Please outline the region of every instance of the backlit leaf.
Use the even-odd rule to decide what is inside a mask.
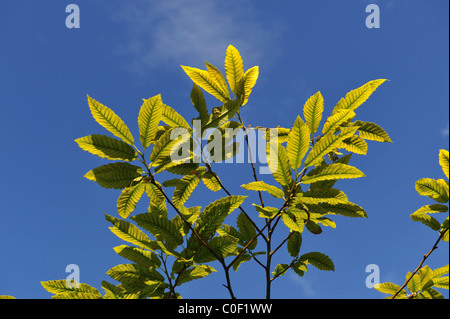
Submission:
[[[366,175],[358,169],[352,166],[344,164],[338,163],[336,164],[332,164],[324,166],[320,166],[312,170],[302,178],[302,183],[306,184],[310,184],[315,182],[327,180],[345,179],[360,178]]]
[[[323,97],[319,91],[308,99],[303,108],[304,116],[306,122],[309,128],[311,134],[313,134],[317,132],[319,126],[321,121],[324,108],[324,101]]]
[[[117,160],[132,161],[137,158],[137,154],[135,150],[129,145],[121,141],[111,137],[104,135],[95,134],[76,139],[75,141],[82,149],[100,157],[112,160]]]
[[[301,165],[303,159],[309,149],[310,143],[310,131],[306,123],[304,123],[300,116],[297,116],[294,125],[289,134],[286,148],[290,166],[293,170],[297,170]]]
[[[141,143],[144,148],[146,148],[152,143],[155,138],[157,131],[159,122],[161,121],[162,111],[162,102],[161,97],[162,96],[158,95],[145,100],[141,107],[138,118],[138,123]]]
[[[94,118],[98,123],[110,132],[121,139],[128,144],[133,145],[134,141],[133,137],[129,129],[118,115],[115,114],[112,110],[98,102],[87,95],[89,107]]]
[[[186,66],[181,66],[186,73],[191,79],[197,85],[215,97],[220,101],[225,102],[229,100],[229,96],[228,95],[208,72],[208,71],[198,69]]]
[[[105,188],[109,188],[122,189],[129,186],[133,180],[141,175],[143,171],[141,167],[122,162],[118,162],[116,163],[112,163],[98,167],[90,171],[83,176],[92,181],[96,182],[101,186]]]
[[[239,82],[244,76],[243,62],[239,52],[233,45],[229,45],[226,51],[225,65],[226,75],[230,88],[233,93],[236,93],[238,84]]]

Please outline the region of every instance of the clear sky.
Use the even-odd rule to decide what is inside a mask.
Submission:
[[[326,228],[320,236],[304,235],[302,252],[321,251],[334,260],[336,272],[324,272],[311,267],[305,277],[300,278],[291,271],[274,281],[273,298],[385,298],[384,294],[365,287],[367,264],[379,265],[381,282],[403,283],[407,272],[414,270],[436,239],[436,233],[408,216],[422,205],[431,204],[433,200],[417,195],[414,182],[423,177],[444,178],[438,163],[438,152],[449,145],[449,7],[448,0],[319,0],[143,1],[30,0],[10,1],[0,0],[0,6],[0,181],[1,222],[0,241],[0,293],[23,298],[50,298],[39,281],[67,278],[66,265],[77,264],[80,268],[81,281],[101,289],[100,282],[110,278],[104,273],[115,265],[128,262],[113,251],[113,247],[125,244],[109,231],[104,212],[117,217],[116,201],[120,191],[104,189],[82,177],[86,172],[108,162],[79,149],[74,140],[85,135],[107,133],[90,116],[86,93],[113,109],[137,136],[137,117],[143,98],[161,94],[164,102],[189,119],[196,115],[189,99],[192,84],[179,65],[204,68],[204,59],[222,69],[226,47],[232,43],[242,54],[245,69],[260,65],[260,77],[243,112],[244,121],[253,126],[291,126],[308,98],[320,89],[325,99],[325,112],[329,112],[345,93],[373,79],[389,78],[357,112],[357,119],[375,122],[387,131],[394,143],[369,142],[368,156],[355,156],[351,164],[362,170],[368,177],[338,182],[350,200],[365,208],[369,219],[335,218],[337,229]],[[254,263],[247,263],[231,276],[237,298],[264,298],[263,270]],[[184,286],[179,290],[185,298],[228,298],[223,273],[219,272]],[[233,194],[245,193],[239,185],[253,180],[248,164],[217,165],[217,169]],[[427,262],[433,269],[449,263],[448,244],[443,242]],[[80,29],[66,29],[66,6],[71,3],[80,5]],[[379,29],[368,29],[365,24],[367,4],[379,4],[381,24]],[[206,203],[200,187],[190,199],[191,203]],[[272,264],[288,261],[288,255],[283,251]],[[250,197],[244,205],[248,211],[253,210]]]

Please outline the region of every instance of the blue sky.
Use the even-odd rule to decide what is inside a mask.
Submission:
[[[412,221],[409,215],[430,200],[415,193],[414,182],[423,177],[444,178],[437,161],[439,149],[448,149],[449,139],[448,46],[449,3],[445,0],[321,1],[248,1],[91,1],[22,0],[0,2],[0,135],[2,139],[0,185],[2,228],[0,235],[0,293],[23,298],[50,298],[39,281],[65,278],[67,264],[78,264],[82,281],[100,289],[100,282],[108,278],[106,271],[124,261],[112,248],[124,243],[109,231],[104,212],[116,216],[116,201],[120,191],[104,189],[82,177],[86,172],[107,162],[77,148],[74,139],[87,135],[106,133],[90,116],[86,93],[113,109],[137,136],[137,117],[142,100],[161,93],[164,101],[188,119],[196,116],[188,98],[193,85],[179,65],[204,68],[204,59],[222,69],[226,48],[230,43],[239,49],[246,69],[259,64],[260,76],[243,114],[244,121],[253,126],[291,126],[309,96],[320,90],[325,98],[325,112],[329,112],[345,93],[373,79],[389,78],[357,112],[357,119],[376,122],[390,134],[393,144],[369,143],[368,156],[354,156],[352,163],[366,174],[365,178],[338,182],[350,200],[365,208],[369,219],[335,218],[337,229],[326,228],[320,236],[304,235],[302,252],[319,251],[331,256],[335,264],[336,272],[323,272],[311,267],[303,279],[291,272],[276,280],[272,289],[274,298],[384,298],[383,294],[365,286],[367,264],[379,265],[381,280],[403,284],[407,271],[412,271],[436,240],[436,234],[423,225]],[[264,298],[263,272],[259,265],[247,263],[231,276],[237,298]],[[185,298],[228,298],[223,275],[217,265],[218,273],[183,286],[179,290]],[[238,185],[252,181],[248,164],[216,166],[224,182],[234,194],[244,193]],[[366,29],[366,6],[374,2],[380,6],[381,28]],[[66,5],[78,3],[81,14],[80,29],[66,29]],[[427,262],[433,269],[448,264],[448,244],[443,243]],[[205,205],[200,187],[189,201]],[[283,250],[272,264],[288,261]],[[249,212],[256,197],[248,197],[245,207]],[[210,98],[208,107],[219,106]]]

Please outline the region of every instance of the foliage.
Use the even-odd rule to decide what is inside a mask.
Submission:
[[[439,179],[423,178],[417,181],[415,185],[416,190],[420,195],[429,197],[438,203],[423,206],[410,215],[411,219],[414,221],[420,222],[439,234],[437,241],[431,249],[423,258],[419,265],[413,273],[407,272],[405,285],[401,286],[388,282],[379,284],[374,287],[378,290],[391,296],[387,298],[398,299],[444,299],[443,295],[434,288],[449,289],[449,265],[433,270],[428,266],[423,266],[424,262],[435,249],[440,241],[449,241],[449,218],[448,214],[446,218],[443,222],[439,222],[433,215],[444,213],[448,213],[449,192],[449,151],[441,149],[439,153],[439,164],[448,180]],[[403,289],[408,287],[409,294]]]
[[[111,225],[110,230],[127,244],[113,248],[115,252],[131,262],[114,266],[107,273],[116,283],[102,281],[103,295],[96,289],[85,284],[68,283],[64,280],[42,282],[43,288],[54,294],[52,298],[181,298],[176,288],[193,280],[203,278],[216,271],[209,263],[216,261],[222,268],[230,297],[235,298],[229,274],[231,266],[235,272],[242,264],[253,260],[265,270],[266,297],[270,299],[271,283],[291,269],[300,276],[305,276],[310,265],[325,271],[334,271],[335,266],[331,258],[322,252],[303,251],[303,234],[305,230],[315,235],[321,234],[325,227],[335,228],[334,215],[367,218],[365,210],[349,200],[346,194],[334,186],[338,180],[365,177],[364,173],[349,164],[353,153],[367,155],[367,141],[392,142],[387,133],[377,124],[355,119],[357,110],[386,79],[373,80],[346,94],[336,105],[318,133],[324,118],[324,99],[320,91],[309,98],[303,106],[304,120],[298,115],[290,128],[257,127],[258,132],[265,134],[267,161],[276,186],[258,179],[254,163],[250,163],[254,179],[243,185],[243,191],[259,193],[260,203],[248,203],[245,195],[232,195],[213,169],[214,164],[234,157],[238,152],[238,133],[243,134],[248,151],[253,145],[249,142],[250,126],[245,125],[240,114],[247,102],[259,75],[259,67],[255,66],[245,71],[240,53],[231,44],[226,51],[224,76],[218,68],[206,62],[206,70],[181,66],[193,83],[190,99],[199,116],[190,122],[163,101],[160,94],[143,100],[138,116],[139,138],[135,138],[125,123],[108,107],[88,96],[88,104],[94,119],[115,137],[97,134],[76,139],[79,148],[113,162],[93,169],[84,176],[103,187],[122,190],[117,201],[117,217],[108,214],[104,216]],[[224,192],[225,196],[202,206],[189,206],[189,199],[201,182],[212,192]],[[272,257],[284,246],[292,259],[272,267]],[[273,234],[283,223],[288,234],[285,239],[277,243],[273,242]],[[150,201],[147,212],[133,215],[138,203],[146,196]],[[221,102],[221,106],[211,109],[207,106],[203,90]],[[270,194],[271,205],[267,206],[262,198]],[[249,209],[257,211],[258,217],[252,219]],[[431,196],[438,196],[429,190]]]

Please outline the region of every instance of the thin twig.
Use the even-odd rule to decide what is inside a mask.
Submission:
[[[421,268],[426,259],[427,259],[434,250],[438,248],[437,246],[439,242],[445,234],[449,229],[450,228],[446,228],[440,235],[439,237],[429,252],[425,255],[424,255],[422,260],[418,266],[396,293],[393,295],[391,299],[395,299],[398,294],[404,289],[412,278]]]

